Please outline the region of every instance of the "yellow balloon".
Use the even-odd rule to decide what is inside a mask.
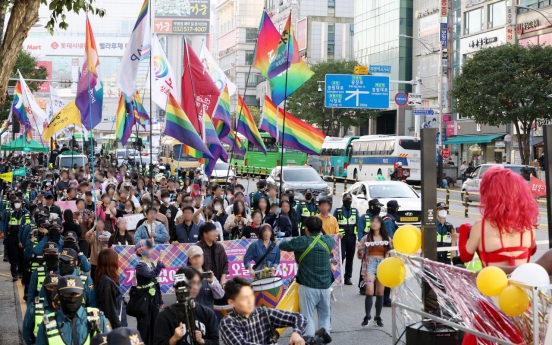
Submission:
[[[499,307],[506,315],[511,316],[518,316],[524,313],[527,309],[529,305],[529,297],[523,289],[512,285],[505,288],[500,294],[498,298]]]
[[[508,286],[508,280],[507,276],[504,271],[497,267],[490,266],[481,270],[477,277],[476,283],[479,290],[483,295],[488,296],[496,296],[500,295],[503,290]]]
[[[421,245],[421,233],[418,229],[411,225],[403,225],[397,229],[393,236],[393,246],[395,250],[401,253],[409,255],[416,253],[420,249]]]
[[[393,257],[384,259],[379,265],[377,269],[377,279],[385,286],[390,288],[394,288],[398,286],[403,283],[406,277],[406,269],[404,264],[399,258]]]

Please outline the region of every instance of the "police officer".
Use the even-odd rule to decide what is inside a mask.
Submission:
[[[360,220],[360,215],[357,209],[351,207],[352,201],[352,195],[349,193],[343,193],[342,200],[343,206],[338,208],[334,212],[334,216],[337,220],[339,228],[339,231],[342,237],[341,241],[342,261],[346,261],[344,279],[345,277],[345,285],[353,285],[351,280],[352,274],[353,262],[356,249],[356,243]]]
[[[26,301],[26,295],[28,288],[29,283],[32,272],[40,263],[42,259],[41,255],[37,256],[32,254],[32,249],[38,242],[37,238],[38,236],[38,228],[37,224],[36,219],[41,216],[41,212],[35,212],[35,217],[31,217],[31,221],[27,223],[21,225],[22,229],[19,233],[19,242],[23,244],[23,256],[24,254],[23,265],[24,272],[23,274],[22,283],[24,286],[24,298]],[[31,236],[32,233],[35,236]]]
[[[259,200],[263,197],[268,197],[266,190],[267,186],[266,180],[262,179],[260,179],[257,183],[257,189],[253,192],[249,194],[250,202],[251,200],[251,205],[252,209],[257,209],[258,205],[257,205]]]
[[[457,238],[457,234],[455,229],[452,224],[446,221],[446,219],[448,212],[448,208],[445,202],[438,202],[436,207],[437,209],[437,247],[447,247],[456,246]],[[451,264],[451,256],[454,256],[454,251],[437,251],[437,261],[443,263],[447,264]]]
[[[16,198],[11,208],[4,212],[3,218],[5,233],[7,236],[7,248],[10,265],[10,269],[13,281],[17,281],[20,275],[22,276],[24,271],[24,267],[23,243],[20,242],[19,235],[21,228],[21,226],[30,223],[30,217],[26,212],[23,206],[22,200],[20,198]]]
[[[373,217],[379,215],[381,211],[381,209],[384,205],[377,199],[371,199],[368,203],[369,207],[366,214],[360,217],[360,223],[359,229],[363,229],[363,233],[359,231],[358,238],[359,242],[363,237],[363,236],[369,233],[370,228]],[[361,263],[359,278],[359,292],[361,295],[365,295],[366,291],[362,274],[362,261]]]
[[[387,202],[387,213],[383,218],[384,224],[389,235],[392,238],[397,228],[397,226],[396,222],[398,218],[398,210],[400,206],[396,200],[391,200]]]
[[[89,307],[87,308],[83,307],[84,286],[79,276],[70,275],[61,277],[60,276],[57,288],[59,293],[60,310],[58,312],[45,315],[42,322],[39,327],[36,341],[36,345],[54,345],[77,344],[89,344],[91,338],[98,334],[110,332],[110,326],[102,312],[95,308]]]
[[[58,259],[59,247],[58,243],[52,242],[47,242],[44,247],[42,255],[43,259],[43,264],[39,266],[32,272],[31,276],[28,290],[27,295],[27,305],[31,305],[39,294],[45,279],[48,274],[58,272]],[[42,231],[45,230],[41,227],[46,224],[42,224],[38,231]]]
[[[95,307],[97,306],[93,280],[90,276],[80,273],[77,268],[78,256],[76,252],[72,249],[64,249],[60,251],[59,258],[59,268],[58,273],[62,276],[73,275],[79,277],[84,285],[84,301],[87,307]],[[40,295],[44,294],[41,290]]]
[[[306,189],[304,193],[304,199],[306,200],[300,202],[296,209],[297,215],[300,215],[299,230],[300,228],[300,235],[305,235],[304,228],[304,223],[308,217],[313,216],[319,213],[318,208],[318,202],[314,198],[311,189]]]
[[[57,311],[54,305],[53,300],[54,294],[58,284],[59,276],[58,274],[50,274],[44,281],[45,294],[46,294],[45,298],[41,298],[37,297],[33,303],[28,306],[23,320],[22,333],[23,339],[27,345],[35,344],[39,326],[43,320],[43,316]]]

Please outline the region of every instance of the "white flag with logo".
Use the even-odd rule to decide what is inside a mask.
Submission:
[[[151,47],[151,29],[150,16],[151,8],[149,0],[145,0],[139,14],[134,28],[129,40],[119,67],[116,78],[117,84],[127,97],[132,98],[134,95],[136,87],[136,82],[140,61],[149,58]]]
[[[173,70],[164,52],[158,39],[157,35],[154,35],[152,41],[152,65],[149,70],[154,72],[155,78],[152,82],[153,89],[151,92],[153,101],[160,107],[165,110],[168,99],[168,94],[171,93],[175,99],[178,99],[176,88],[176,81]],[[150,79],[151,75],[148,73],[145,86],[150,89]]]
[[[66,106],[66,103],[61,99],[56,90],[51,84],[50,86],[50,94],[51,106],[53,113],[53,114],[57,114],[60,110]]]
[[[214,59],[209,51],[206,47],[205,42],[203,42],[201,49],[199,58],[203,65],[205,70],[207,70],[213,81],[221,92],[224,87],[225,82],[228,86],[228,91],[230,96],[234,95],[236,91],[237,87],[227,76],[219,66]]]
[[[41,134],[43,129],[43,124],[47,119],[45,112],[38,104],[35,99],[31,91],[22,76],[19,70],[18,71],[20,78],[20,83],[22,88],[22,92],[23,104],[27,113],[32,129],[33,128]]]

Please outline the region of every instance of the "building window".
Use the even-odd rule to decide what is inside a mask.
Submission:
[[[258,29],[256,28],[246,28],[246,43],[255,43],[257,40],[258,33]]]
[[[121,24],[121,32],[125,33],[132,32],[134,24],[134,22],[126,21],[122,21]]]
[[[329,24],[328,27],[328,45],[332,44],[332,46],[335,42],[335,25],[333,24]]]
[[[478,32],[483,29],[483,8],[479,8],[465,13],[464,28],[464,34],[470,34]]]
[[[331,0],[329,0],[328,3],[328,8],[335,8],[335,1]]]
[[[253,50],[246,50],[245,53],[245,65],[251,65],[253,61],[255,51]]]
[[[501,2],[495,3],[488,6],[488,28],[492,28],[501,26],[506,24],[506,0]]]
[[[334,60],[335,45],[333,44],[328,44],[327,49],[327,60],[330,61]]]

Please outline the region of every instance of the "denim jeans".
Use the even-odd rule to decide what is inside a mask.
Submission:
[[[309,287],[303,285],[299,285],[299,293],[301,314],[307,318],[307,325],[304,337],[313,337],[316,330],[317,330],[323,327],[329,334],[330,330],[330,303],[331,299],[330,294],[330,288],[324,289],[317,289]],[[315,330],[314,321],[314,311],[317,310],[318,318],[318,326]]]

